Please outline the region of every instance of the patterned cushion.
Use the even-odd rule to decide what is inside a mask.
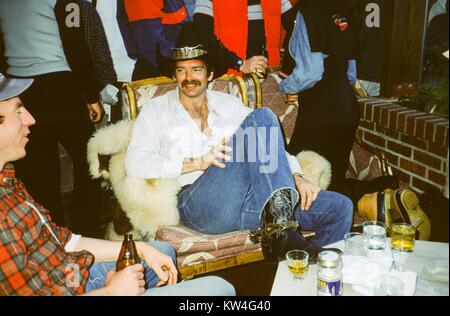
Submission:
[[[382,175],[381,164],[380,159],[362,147],[362,146],[355,142],[351,151],[349,164],[346,176],[348,178],[352,178],[360,180],[370,180]]]
[[[156,234],[156,239],[162,241],[170,242],[177,252],[177,264],[179,268],[189,265],[214,259],[231,257],[235,255],[249,252],[260,251],[260,245],[252,243],[248,238],[249,231],[239,231],[216,235],[203,234],[188,228],[182,225],[176,226],[168,226],[159,228]]]

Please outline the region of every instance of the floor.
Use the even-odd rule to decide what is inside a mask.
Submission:
[[[269,296],[271,291],[277,268],[278,263],[271,263],[264,260],[261,261],[232,268],[218,271],[206,275],[213,275],[222,277],[234,286],[238,296]]]

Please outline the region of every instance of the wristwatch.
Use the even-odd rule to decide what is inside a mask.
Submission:
[[[243,65],[244,61],[242,59],[238,58],[237,62],[236,60],[235,70],[240,71],[240,67]]]

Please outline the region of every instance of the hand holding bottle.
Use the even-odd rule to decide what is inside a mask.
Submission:
[[[110,271],[107,274],[105,285],[105,290],[107,291],[107,295],[116,296],[134,296],[141,295],[145,290],[144,269],[141,264],[135,264],[126,267],[122,270],[118,272]]]

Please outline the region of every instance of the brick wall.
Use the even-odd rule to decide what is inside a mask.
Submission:
[[[385,152],[393,172],[400,180],[408,184],[413,189],[422,193],[432,186],[437,187],[440,191],[444,190],[448,168],[447,154],[448,156],[449,121],[450,120],[397,105],[393,100],[373,99],[361,99],[359,103],[361,112],[360,127],[357,133],[369,147]]]

